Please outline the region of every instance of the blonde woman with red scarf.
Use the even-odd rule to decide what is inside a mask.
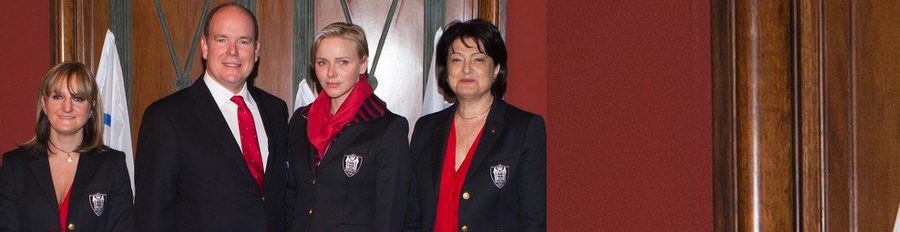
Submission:
[[[407,120],[389,111],[385,103],[374,94],[366,76],[368,51],[364,31],[358,26],[345,23],[334,23],[326,27],[316,35],[311,51],[312,57],[311,62],[318,82],[322,89],[314,102],[297,110],[290,121],[290,155],[293,160],[297,192],[295,198],[292,231],[400,231],[404,218],[406,198],[411,170],[407,136],[408,132]]]

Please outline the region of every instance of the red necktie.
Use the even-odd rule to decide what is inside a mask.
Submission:
[[[261,154],[259,147],[258,139],[253,116],[244,101],[242,96],[235,95],[230,100],[238,105],[238,124],[240,133],[240,137],[242,149],[242,154],[252,176],[256,182],[261,192],[263,192],[263,183],[264,175]]]

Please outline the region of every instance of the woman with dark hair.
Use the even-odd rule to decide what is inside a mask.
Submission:
[[[293,160],[298,192],[295,201],[295,213],[292,231],[371,231],[392,232],[402,230],[410,175],[408,138],[408,123],[404,118],[389,111],[385,103],[374,94],[373,89],[367,82],[367,69],[368,49],[364,31],[359,26],[346,23],[332,23],[316,35],[311,51],[311,65],[322,89],[314,102],[297,110],[291,119],[289,133],[290,155]]]
[[[3,155],[3,161],[0,167],[0,231],[115,231],[133,231],[132,194],[124,153],[102,146],[102,123],[97,84],[82,63],[66,62],[56,66],[45,75],[37,101],[38,115],[34,138],[18,148]]]
[[[447,95],[455,100],[454,105],[442,111],[422,117],[417,121],[410,146],[414,156],[414,178],[406,227],[408,231],[546,231],[546,135],[544,121],[540,116],[518,109],[502,100],[507,80],[507,53],[503,39],[495,26],[485,21],[477,19],[450,25],[439,40],[436,50],[436,67],[439,85]]]

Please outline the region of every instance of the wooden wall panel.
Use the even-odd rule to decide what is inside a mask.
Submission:
[[[796,121],[794,140],[797,144],[794,148],[796,160],[796,175],[799,179],[795,195],[799,204],[797,211],[800,217],[800,223],[795,227],[802,231],[822,231],[824,227],[822,214],[809,212],[822,212],[824,203],[823,198],[824,194],[823,185],[824,178],[823,133],[823,89],[824,83],[823,74],[823,59],[817,59],[822,56],[824,48],[820,42],[823,26],[822,22],[824,13],[820,10],[824,0],[800,0],[795,2],[800,6],[794,8],[794,14],[798,15],[796,23],[800,26],[794,32],[799,45],[795,50],[795,74],[796,78],[792,88],[794,89],[792,98],[796,105],[795,121]]]
[[[900,194],[900,147],[900,79],[895,77],[900,70],[900,31],[893,19],[900,13],[900,3],[893,1],[866,0],[860,1],[798,0],[774,5],[769,1],[713,1],[713,58],[723,59],[713,62],[714,77],[715,179],[715,231],[889,231],[893,225]],[[786,78],[755,78],[787,69]],[[779,131],[783,133],[757,136],[757,127],[764,131]],[[780,167],[777,171],[766,169],[765,164]],[[766,189],[776,189],[775,194],[765,195]],[[782,150],[763,150],[774,145]],[[788,128],[788,134],[773,127]],[[758,152],[764,154],[758,158],[753,156]],[[780,32],[779,36],[772,36],[773,31]],[[789,101],[783,101],[786,93]]]
[[[254,80],[255,85],[280,98],[286,102],[291,110],[293,104],[294,88],[292,78],[292,69],[294,62],[292,51],[293,47],[293,5],[292,1],[267,1],[257,5],[257,15],[260,26],[260,35],[259,42],[261,43],[260,54],[260,59],[257,68],[258,75]]]
[[[792,178],[794,165],[792,133],[792,115],[791,100],[792,96],[791,41],[791,14],[789,2],[773,0],[765,1],[737,1],[735,12],[736,67],[735,98],[736,121],[737,187],[739,231],[793,231],[794,208],[794,197],[792,193],[795,183]]]
[[[53,20],[51,20],[51,42],[53,43],[53,47],[51,57],[55,63],[60,63],[65,61],[74,59],[76,54],[75,49],[75,13],[76,5],[74,1],[64,0],[55,0],[50,3]]]
[[[736,130],[733,107],[734,103],[735,62],[734,31],[734,1],[711,1],[711,41],[712,90],[713,134],[713,197],[714,231],[737,231],[737,181],[736,174],[737,168],[735,144],[735,134]]]
[[[132,110],[133,138],[135,138],[145,109],[153,102],[174,92],[174,83],[176,72],[154,3],[150,1],[135,1],[132,9],[133,25],[132,60],[134,64],[132,86]],[[192,40],[196,31],[204,6],[205,1],[162,1],[160,6],[170,33],[178,62],[177,69],[182,69],[187,61]],[[199,41],[192,56],[193,61],[188,75],[193,81],[203,73],[203,64]],[[225,0],[217,0],[210,3],[210,8],[222,3]]]
[[[851,80],[850,71],[851,51],[849,46],[850,36],[848,28],[850,28],[850,1],[827,1],[823,10],[822,24],[824,27],[821,35],[823,40],[822,44],[824,52],[822,57],[823,63],[822,74],[824,78],[824,110],[823,136],[824,150],[823,155],[825,174],[825,180],[823,188],[825,192],[825,203],[823,216],[825,223],[825,231],[840,232],[851,231],[851,206],[850,201],[851,197],[851,131]]]
[[[56,64],[66,61],[78,61],[84,63],[94,74],[98,65],[104,41],[109,25],[108,0],[90,0],[86,1],[68,0],[55,0],[50,2],[54,18],[51,22],[51,39],[54,49],[51,50],[51,57]]]
[[[478,0],[477,9],[477,18],[481,18],[486,20],[496,25],[500,25],[500,11],[499,13],[500,5],[500,0]]]
[[[900,80],[897,76],[900,71],[900,31],[896,19],[900,11],[900,2],[894,1],[863,0],[855,2],[853,14],[854,25],[852,46],[854,50],[853,100],[855,145],[854,155],[855,165],[855,179],[857,231],[889,231],[892,227],[900,197],[900,133]]]

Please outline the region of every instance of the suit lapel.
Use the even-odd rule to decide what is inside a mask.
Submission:
[[[89,201],[88,200],[85,194],[93,194],[84,192],[91,181],[92,178],[99,168],[101,160],[98,153],[85,153],[80,156],[74,179],[70,191],[70,204],[69,209],[75,209],[80,208],[77,206]],[[69,210],[69,218],[73,218],[77,210]]]
[[[251,181],[254,186],[257,184],[251,175],[241,152],[240,148],[234,138],[225,119],[201,76],[191,87],[191,95],[195,102],[195,107],[192,108],[193,113],[202,124],[206,130],[221,147],[225,151],[223,155],[232,160],[235,165],[244,175],[246,181]]]
[[[339,153],[356,139],[368,127],[368,123],[352,123],[347,126],[336,136],[334,140],[327,149],[326,153],[321,162],[320,166],[324,165],[335,158]]]
[[[264,130],[267,136],[268,155],[265,168],[264,179],[269,179],[269,178],[273,165],[278,165],[277,161],[279,160],[277,156],[280,151],[276,150],[275,144],[280,143],[281,136],[277,136],[273,134],[276,131],[273,127],[273,116],[272,112],[276,112],[261,100],[262,99],[253,87],[248,86],[248,92],[253,96],[261,118],[263,122]],[[263,182],[267,184],[271,182]]]
[[[431,144],[430,150],[432,161],[432,184],[434,196],[437,196],[439,189],[444,158],[446,151],[447,142],[449,138],[449,134],[452,117],[456,109],[455,103],[452,107],[446,110],[441,113],[436,122],[437,127],[434,132],[430,135],[431,137],[429,141],[438,141]],[[437,197],[435,197],[435,205],[437,202]]]
[[[505,103],[501,100],[498,99],[494,101],[483,129],[481,135],[477,149],[468,169],[464,183],[468,182],[470,177],[477,171],[480,169],[482,163],[489,153],[499,137],[504,127],[504,122],[503,124],[505,109]]]
[[[28,166],[32,174],[33,174],[39,185],[45,194],[44,194],[50,205],[56,206],[58,205],[51,176],[50,171],[49,163],[47,157],[32,149],[30,150],[31,154],[30,160],[28,162]]]

